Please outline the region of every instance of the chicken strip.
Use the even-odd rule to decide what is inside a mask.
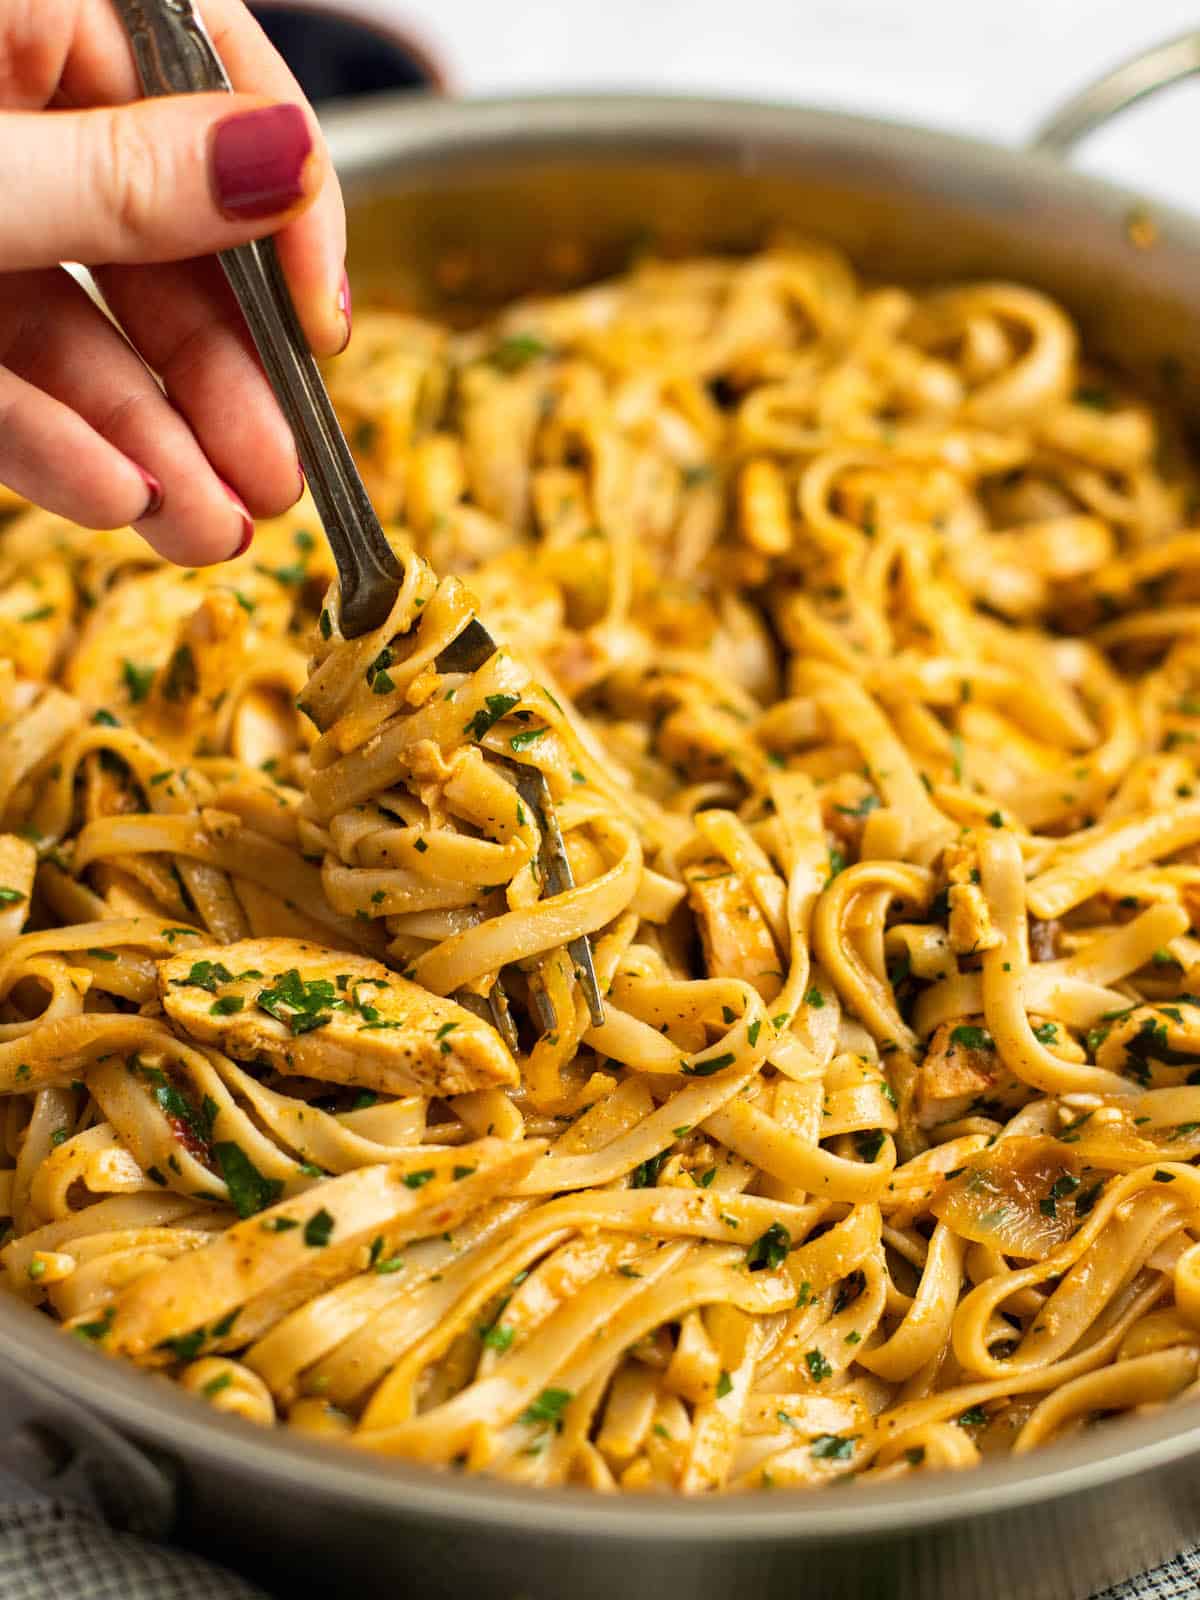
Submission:
[[[688,902],[696,918],[702,944],[706,969],[710,976],[740,978],[755,987],[765,1000],[770,1001],[780,992],[783,976],[778,952],[767,922],[741,876],[722,858],[713,856],[686,868],[684,874],[688,884]]]
[[[392,1094],[452,1095],[518,1082],[517,1066],[495,1029],[453,1001],[434,996],[374,961],[296,940],[269,938],[201,948],[159,963],[159,983],[164,1009],[175,1026],[243,1061],[266,1057],[280,1071]]]

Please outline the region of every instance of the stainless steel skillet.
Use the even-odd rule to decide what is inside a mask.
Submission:
[[[0,1295],[0,1380],[9,1427],[0,1458],[37,1480],[100,1503],[121,1524],[179,1538],[242,1566],[279,1594],[411,1595],[421,1600],[568,1600],[759,1597],[981,1597],[1072,1600],[1160,1559],[1200,1533],[1200,1416],[1184,1408],[1092,1432],[1080,1441],[967,1474],[814,1495],[763,1495],[699,1504],[535,1492],[441,1476],[227,1421],[160,1380],[132,1372],[65,1339],[45,1319]],[[643,97],[564,98],[456,104],[379,100],[333,112],[326,122],[350,201],[357,294],[468,309],[536,285],[564,284],[621,265],[652,229],[665,250],[753,246],[767,229],[789,224],[829,236],[873,274],[925,280],[1002,275],[1045,286],[1078,316],[1092,345],[1151,375],[1200,416],[1200,223],[1066,170],[1054,159],[842,114],[749,104]],[[1075,103],[1046,127],[1057,151],[1129,93],[1199,67],[1196,40],[1151,56],[1094,102]]]

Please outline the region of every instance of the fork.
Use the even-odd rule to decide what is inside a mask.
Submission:
[[[386,622],[401,583],[402,571],[381,527],[335,413],[319,369],[300,328],[273,241],[269,237],[222,252],[219,259],[252,334],[272,388],[295,437],[299,457],[338,569],[342,634],[357,638]],[[113,0],[132,47],[139,78],[147,96],[232,89],[231,82],[191,0]],[[537,768],[506,762],[522,800],[533,810],[540,832],[539,865],[543,887],[555,896],[575,886],[546,778]],[[483,624],[474,618],[435,660],[440,671],[474,671],[496,652],[497,646]],[[567,945],[593,1024],[599,1026],[605,1018],[588,937],[582,934]],[[512,1046],[517,1036],[499,979],[488,998],[493,1022]],[[556,1025],[552,1003],[542,990],[535,989],[535,1008],[547,1032]]]

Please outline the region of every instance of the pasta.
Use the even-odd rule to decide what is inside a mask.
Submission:
[[[919,293],[865,283],[829,248],[789,241],[744,260],[643,261],[617,281],[516,305],[468,332],[380,309],[330,370],[330,386],[404,572],[390,617],[370,636],[343,638],[332,562],[309,504],[259,530],[255,550],[220,569],[167,568],[128,530],[95,536],[27,507],[0,529],[0,1046],[5,1286],[99,1349],[166,1374],[214,1408],[433,1466],[609,1492],[811,1487],[962,1467],[1196,1394],[1200,1356],[1200,487],[1168,402],[1090,363],[1065,312],[1032,289],[990,282]],[[549,783],[576,885],[556,895],[540,880],[532,772]],[[474,671],[453,670],[448,648],[478,613],[502,648]],[[590,1016],[567,945],[591,939],[605,1018]]]

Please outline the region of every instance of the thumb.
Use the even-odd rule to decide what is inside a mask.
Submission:
[[[316,125],[303,107],[289,103],[266,103],[254,96],[217,93],[168,97],[95,110],[0,113],[0,194],[19,198],[19,204],[0,207],[0,271],[44,267],[69,259],[86,265],[168,261],[212,253],[277,230],[314,200],[325,178],[327,161]]]

